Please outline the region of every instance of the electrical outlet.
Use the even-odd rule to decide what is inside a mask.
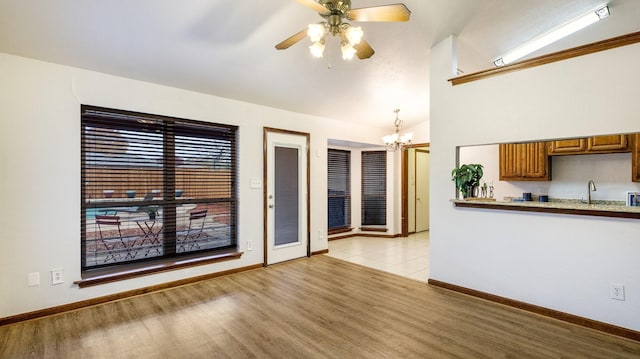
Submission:
[[[250,240],[248,241],[247,242],[247,250],[249,251],[253,250],[253,248],[252,241]]]
[[[624,285],[623,284],[611,283],[610,286],[610,298],[613,299],[617,300],[624,301],[625,299]]]
[[[28,273],[28,286],[36,286],[40,285],[40,273],[38,272]]]
[[[63,273],[63,269],[61,268],[51,269],[51,284],[53,285],[60,284],[64,283]]]

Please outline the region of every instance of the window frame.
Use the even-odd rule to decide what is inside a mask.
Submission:
[[[327,162],[328,191],[327,195],[328,199],[328,214],[327,226],[328,234],[334,234],[348,231],[352,229],[351,216],[351,212],[352,208],[351,203],[351,151],[347,150],[335,149],[329,148]],[[344,205],[342,207],[344,220],[344,224],[337,226],[331,226],[332,207],[331,200],[342,197]],[[345,188],[344,195],[332,194],[332,170],[344,170],[346,173],[341,174],[345,177],[344,183],[336,183],[337,188],[341,185]],[[336,160],[334,165],[332,165],[332,152]],[[340,160],[335,156],[340,156],[344,156]]]
[[[238,131],[238,126],[213,123],[86,105],[81,105],[81,236],[81,272],[83,278],[102,277],[123,272],[148,272],[151,266],[167,270],[173,267],[184,267],[186,263],[203,264],[238,256],[237,250],[238,240]],[[162,255],[118,262],[87,266],[87,219],[86,210],[92,208],[107,208],[114,204],[102,203],[90,203],[87,199],[88,195],[87,172],[88,163],[86,129],[93,124],[99,124],[105,128],[122,131],[140,131],[147,130],[162,134],[162,187],[160,200],[123,200],[117,202],[117,206],[143,206],[147,205],[162,206],[163,210],[162,239]],[[176,196],[177,168],[176,138],[190,138],[204,137],[212,142],[225,140],[229,149],[228,160],[228,180],[222,184],[228,187],[229,193],[227,198],[188,198]],[[228,216],[229,244],[215,248],[178,253],[178,243],[176,239],[178,235],[176,206],[210,204],[213,203],[228,203]]]
[[[382,227],[386,226],[387,204],[387,151],[381,150],[375,151],[361,151],[361,227],[378,226]],[[376,218],[381,219],[377,221],[371,221],[367,219],[372,217],[365,214],[369,210],[380,212]],[[379,161],[378,163],[368,163],[368,158],[375,159]]]

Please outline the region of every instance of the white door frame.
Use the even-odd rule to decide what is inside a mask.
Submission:
[[[306,172],[303,180],[306,184],[305,207],[306,205],[306,228],[304,237],[304,241],[306,245],[306,256],[310,257],[311,253],[310,248],[310,162],[310,134],[308,133],[266,127],[264,127],[263,132],[263,226],[264,258],[263,267],[270,264],[268,255],[269,249],[269,211],[271,211],[268,192],[270,185],[268,178],[269,165],[268,158],[268,153],[269,149],[268,142],[270,133],[277,134],[282,134],[305,137],[306,142],[306,153],[302,153],[306,161]]]

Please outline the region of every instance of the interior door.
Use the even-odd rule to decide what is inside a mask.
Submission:
[[[308,240],[309,236],[308,228],[309,222],[308,184],[309,134],[265,128],[265,165],[266,181],[264,202],[266,207],[265,254],[265,264],[267,265],[298,258],[308,256],[310,252]]]
[[[416,228],[416,232],[420,232],[429,230],[429,185],[430,187],[429,178],[430,155],[429,150],[417,149],[415,155],[415,174],[416,208],[415,212],[416,218],[415,222]]]

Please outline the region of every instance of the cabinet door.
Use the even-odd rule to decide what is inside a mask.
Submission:
[[[635,134],[631,135],[630,145],[632,149],[632,182],[640,182],[640,132]]]
[[[587,145],[587,152],[616,152],[620,151],[623,152],[627,150],[628,146],[627,135],[607,135],[603,136],[597,136],[588,138]]]
[[[529,179],[542,180],[550,180],[550,161],[547,155],[546,147],[547,147],[545,142],[537,142],[535,143],[528,143],[520,145],[526,154],[523,156],[522,173],[522,177]]]
[[[550,180],[550,161],[547,155],[547,142],[531,143],[499,144],[499,160],[500,180],[522,181],[543,180]]]
[[[552,155],[573,154],[577,154],[584,153],[587,148],[587,143],[586,139],[582,138],[576,139],[571,139],[551,141],[549,148],[549,154]]]
[[[516,179],[521,177],[521,165],[522,161],[520,148],[520,144],[499,144],[499,180],[509,180]]]

